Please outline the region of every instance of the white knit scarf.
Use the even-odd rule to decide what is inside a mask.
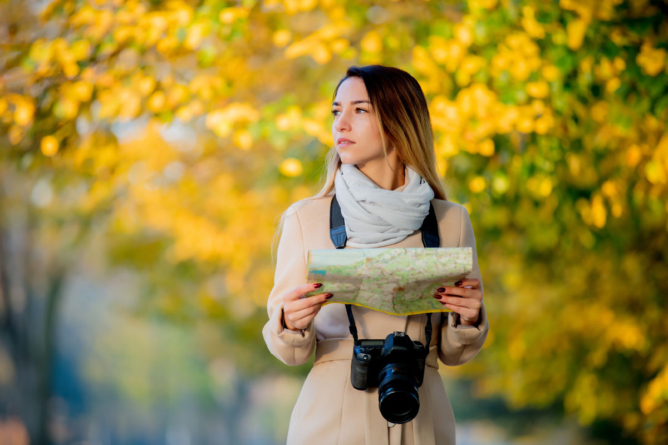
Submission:
[[[422,226],[424,218],[429,214],[430,202],[435,196],[428,182],[409,166],[405,167],[407,183],[403,191],[386,190],[378,186],[353,164],[341,164],[335,175],[335,191],[345,223],[348,240],[346,244],[352,247],[371,248],[394,244],[404,239]]]

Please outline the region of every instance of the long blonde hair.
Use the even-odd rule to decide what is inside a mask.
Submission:
[[[411,167],[428,182],[438,199],[447,200],[446,192],[436,169],[436,158],[434,150],[434,136],[426,98],[417,80],[407,72],[397,68],[378,65],[369,65],[361,67],[355,66],[349,67],[345,75],[338,84],[333,95],[333,102],[340,86],[349,77],[358,77],[363,80],[372,106],[376,114],[384,155],[387,160],[387,146],[395,147],[400,162]],[[335,146],[328,151],[325,162],[326,177],[320,191],[316,194],[290,206],[281,216],[272,244],[272,259],[286,217],[307,201],[335,194],[334,186],[336,172],[342,163]]]

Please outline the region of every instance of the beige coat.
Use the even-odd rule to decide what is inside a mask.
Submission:
[[[411,444],[418,445],[455,445],[455,418],[438,369],[438,359],[447,366],[461,365],[472,359],[481,348],[487,336],[489,325],[483,304],[480,321],[476,326],[461,326],[456,312],[445,312],[432,314],[433,333],[423,384],[419,389],[420,409],[415,419],[405,424],[391,425],[380,414],[377,387],[361,391],[351,387],[350,370],[353,343],[344,304],[325,304],[306,330],[298,331],[284,329],[281,322],[283,304],[281,296],[287,291],[307,282],[307,252],[311,249],[335,249],[328,233],[331,195],[314,200],[301,201],[290,207],[278,247],[274,286],[268,298],[268,321],[263,329],[263,335],[271,353],[284,363],[293,366],[306,363],[315,350],[315,362],[305,381],[291,416],[287,441],[288,445],[350,445],[354,444],[379,445]],[[460,204],[433,198],[432,202],[438,222],[441,247],[473,247],[473,270],[469,277],[480,279],[481,292],[483,287],[477,259],[474,234],[467,209]],[[383,339],[394,331],[405,331],[413,339],[425,343],[424,330],[427,315],[395,316],[357,306],[352,306],[360,339]],[[398,243],[384,247],[422,248],[421,230],[417,231]]]

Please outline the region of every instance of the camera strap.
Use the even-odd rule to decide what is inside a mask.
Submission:
[[[344,248],[347,240],[347,236],[345,228],[345,221],[341,212],[340,206],[334,194],[330,207],[330,237],[336,249],[340,249]],[[431,201],[428,215],[424,219],[421,228],[423,245],[427,248],[436,248],[440,247],[440,237],[438,231],[438,224],[432,202]],[[355,345],[359,345],[358,335],[356,325],[350,304],[345,304],[347,314],[349,321],[349,329],[354,340]],[[428,355],[432,334],[431,313],[427,313],[427,322],[425,328],[426,345],[424,346]]]

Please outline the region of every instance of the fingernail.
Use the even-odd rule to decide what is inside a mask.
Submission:
[[[437,291],[440,292],[445,292],[445,288],[441,287],[442,288],[438,288]]]
[[[318,283],[314,285],[315,288],[319,288],[323,285],[322,283]]]
[[[329,298],[333,297],[333,294],[330,293],[326,295],[326,299],[331,299]]]
[[[460,286],[462,283],[461,279],[459,282],[458,280],[455,284],[456,286]]]
[[[434,298],[439,299],[441,298],[441,296],[436,294],[437,295],[433,295]]]

